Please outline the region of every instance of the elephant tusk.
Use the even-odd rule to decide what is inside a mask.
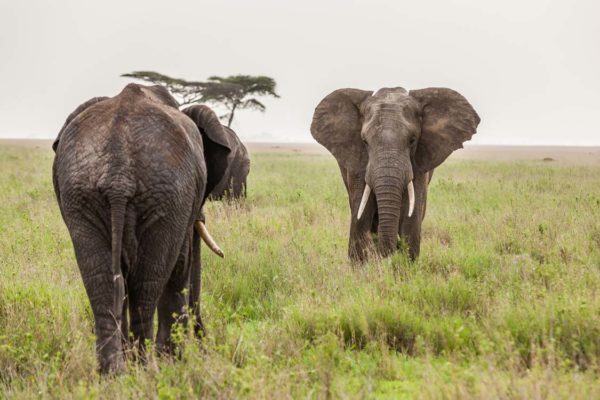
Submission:
[[[412,216],[414,210],[415,198],[413,182],[411,179],[407,187],[409,200],[409,204],[408,217]]]
[[[217,244],[208,231],[206,227],[202,221],[196,220],[195,223],[195,227],[200,236],[211,250],[215,253],[222,258],[224,257],[224,253]]]
[[[358,212],[357,216],[357,220],[360,220],[365,208],[371,192],[371,189],[368,184],[366,184],[361,201]]]

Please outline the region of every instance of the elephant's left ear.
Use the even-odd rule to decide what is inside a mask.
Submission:
[[[416,168],[422,172],[430,171],[439,165],[454,151],[463,147],[463,142],[470,140],[475,133],[480,120],[479,116],[468,101],[460,94],[453,90],[445,88],[427,88],[418,90],[411,90],[409,94],[421,104],[423,112],[423,119],[420,138],[415,155]]]
[[[108,97],[95,97],[80,105],[68,116],[66,120],[52,145],[52,150],[56,153],[62,134],[67,127],[77,116],[88,108],[104,100],[108,99]]]

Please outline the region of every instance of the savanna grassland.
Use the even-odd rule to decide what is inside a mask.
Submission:
[[[204,261],[202,307],[208,334],[200,346],[181,329],[175,332],[183,350],[179,360],[152,356],[146,366],[130,361],[127,374],[101,379],[96,372],[92,315],[74,257],[71,243],[56,203],[51,182],[52,150],[4,146],[0,148],[0,398],[157,398],[172,399],[200,397],[231,398],[600,398],[600,167],[537,162],[448,161],[435,172],[430,191],[420,259],[412,264],[401,254],[358,267],[350,265],[346,255],[349,214],[346,194],[334,159],[326,155],[279,153],[253,153],[247,200],[234,204],[212,203],[206,208],[207,224],[227,255],[222,260],[202,247]]]

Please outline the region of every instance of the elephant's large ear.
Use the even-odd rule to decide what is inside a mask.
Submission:
[[[96,104],[104,100],[108,99],[108,97],[95,97],[80,105],[68,116],[66,120],[52,145],[53,152],[56,152],[60,139],[62,134],[66,128],[72,121],[75,118],[82,112],[91,106]]]
[[[445,88],[427,88],[418,90],[411,90],[409,94],[422,105],[423,115],[421,134],[415,155],[416,168],[422,172],[430,171],[439,165],[454,151],[463,147],[463,142],[470,140],[475,133],[480,120],[478,115],[466,99],[456,91]]]
[[[340,165],[349,170],[357,171],[365,169],[368,161],[367,149],[361,138],[362,116],[359,108],[361,103],[373,92],[355,89],[339,89],[326,96],[315,109],[311,126],[311,133],[315,140],[328,149],[334,156]]]
[[[204,150],[204,155],[207,168],[207,181],[205,195],[205,199],[221,180],[225,174],[230,162],[228,156],[232,149],[225,131],[216,114],[208,107],[204,105],[193,105],[181,111],[192,119],[199,129],[202,135]]]

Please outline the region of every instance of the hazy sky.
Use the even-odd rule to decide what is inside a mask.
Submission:
[[[266,99],[267,112],[243,111],[236,115],[234,126],[244,141],[312,141],[309,130],[313,109],[326,94],[340,87],[372,89],[388,86],[401,86],[411,89],[442,85],[459,91],[471,102],[483,120],[471,144],[539,144],[600,145],[600,2],[596,0],[559,1],[525,0],[492,1],[470,0],[411,1],[238,1],[81,1],[30,1],[0,0],[0,137],[54,137],[69,113],[82,102],[97,95],[116,95],[128,81],[118,75],[135,70],[154,70],[176,77],[199,81],[215,74],[263,74],[276,78],[281,99]]]

